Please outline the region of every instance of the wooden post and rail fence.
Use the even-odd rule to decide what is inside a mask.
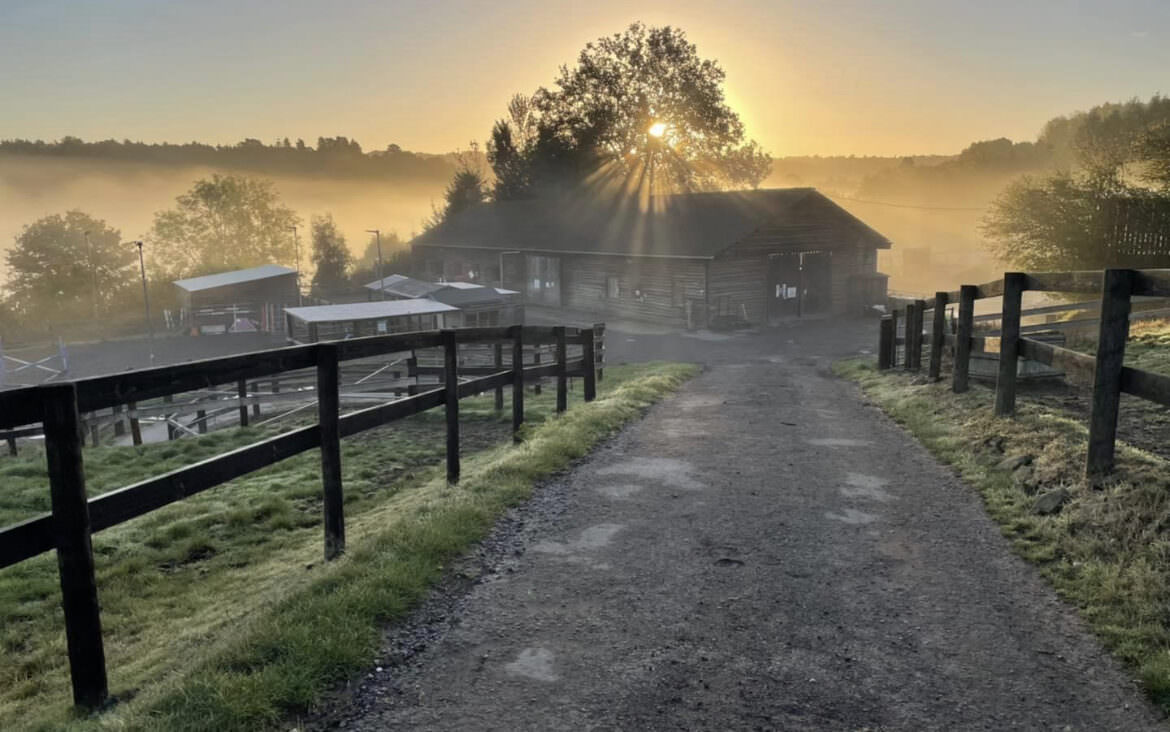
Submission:
[[[296,346],[0,392],[0,429],[20,428],[38,422],[43,425],[52,511],[0,529],[0,569],[56,549],[74,703],[93,710],[109,699],[91,535],[311,449],[320,448],[323,485],[324,556],[330,561],[343,553],[346,546],[340,439],[443,405],[446,412],[446,477],[453,485],[460,479],[459,399],[496,390],[496,408],[503,408],[502,387],[512,387],[512,436],[519,442],[524,421],[524,383],[550,377],[556,379],[558,413],[567,410],[567,378],[581,377],[585,402],[595,399],[601,344],[595,329],[515,326],[406,333]],[[125,405],[132,409],[135,402],[227,384],[234,385],[299,369],[315,369],[318,423],[300,427],[185,467],[91,498],[87,498],[80,413]],[[442,383],[412,396],[341,414],[338,381],[341,362],[430,348],[442,348],[445,367]],[[499,347],[491,372],[461,381],[457,347],[471,342]],[[556,360],[546,364],[524,364],[525,345],[555,345]],[[569,361],[567,345],[582,345],[582,357]],[[503,345],[511,345],[511,365],[502,364]],[[247,424],[247,406],[240,402],[240,423]]]
[[[897,365],[899,344],[904,345],[903,366],[908,370],[920,370],[924,343],[930,343],[929,379],[940,380],[942,350],[949,347],[952,357],[952,392],[968,391],[971,353],[996,353],[990,346],[998,340],[998,361],[994,413],[1004,418],[1014,415],[1019,358],[1023,358],[1063,370],[1068,380],[1093,386],[1085,473],[1091,480],[1111,473],[1114,467],[1116,436],[1121,394],[1128,394],[1165,406],[1170,406],[1170,376],[1124,366],[1133,297],[1170,297],[1170,270],[1109,269],[1102,271],[1082,271],[1035,273],[1007,272],[1001,281],[977,285],[963,285],[958,291],[935,293],[930,332],[923,332],[924,301],[910,302],[901,314],[896,311],[882,318],[878,353],[879,369],[891,369]],[[1096,356],[1089,355],[1031,338],[1032,330],[1021,327],[1022,295],[1027,291],[1094,294],[1100,297]],[[976,336],[974,329],[974,305],[977,300],[1001,297],[999,336]],[[947,333],[945,310],[952,303],[959,303],[953,333]],[[897,322],[900,316],[906,322],[905,337],[898,337]],[[1043,308],[1033,312],[1056,310],[1061,308]]]

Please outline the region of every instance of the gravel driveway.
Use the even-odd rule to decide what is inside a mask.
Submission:
[[[701,376],[503,520],[492,537],[463,562],[410,622],[387,632],[386,647],[369,671],[307,726],[353,729],[486,730],[1020,729],[1127,730],[1160,729],[1159,717],[1077,618],[1024,562],[1014,557],[976,495],[847,384],[828,374],[831,359],[869,343],[874,324],[813,324],[728,341],[610,336],[611,362],[641,355],[686,357],[689,348],[709,364]]]

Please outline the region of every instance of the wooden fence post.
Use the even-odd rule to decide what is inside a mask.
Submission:
[[[14,457],[18,456],[18,449],[17,445],[16,438],[8,435],[7,440],[9,455]]]
[[[921,300],[914,301],[913,331],[912,364],[911,368],[915,371],[920,371],[922,361],[924,317],[926,306],[925,301]]]
[[[897,309],[893,309],[890,314],[893,334],[891,357],[890,362],[890,367],[892,368],[896,366],[898,361],[898,346],[897,342],[898,334],[898,322],[899,318]]]
[[[603,381],[605,358],[604,353],[605,349],[604,342],[605,323],[594,323],[593,327],[596,351],[595,354],[596,378],[597,382]]]
[[[973,333],[974,304],[977,293],[977,287],[972,285],[962,285],[960,289],[957,329],[955,336],[955,346],[952,379],[952,392],[961,394],[969,389],[969,372],[971,349],[971,340]]]
[[[139,446],[143,444],[139,420],[136,412],[137,406],[135,402],[128,402],[127,409],[130,414],[129,420],[133,446]]]
[[[892,356],[894,345],[893,320],[890,315],[883,315],[880,320],[879,342],[878,353],[878,368],[881,370],[886,370],[890,368],[892,364]]]
[[[945,320],[948,292],[936,292],[934,300],[930,348],[930,358],[928,376],[932,381],[940,380],[942,354],[945,342]]]
[[[206,434],[208,430],[206,415],[206,411],[201,409],[196,411],[197,425],[197,429],[200,434]]]
[[[510,333],[512,340],[512,424],[513,442],[520,443],[520,431],[524,421],[524,379],[523,326],[516,325],[510,327]]]
[[[166,422],[166,429],[168,442],[177,439],[176,431],[171,421],[171,413],[167,413],[163,415]],[[168,394],[163,396],[162,401],[165,404],[173,404],[173,395]]]
[[[917,302],[912,302],[907,305],[906,310],[904,326],[904,369],[908,371],[916,369],[915,355],[918,329],[917,328],[918,319],[917,306]]]
[[[995,416],[1010,416],[1014,414],[1018,363],[1022,296],[1026,279],[1026,274],[1010,272],[1004,274],[1004,285],[1001,321],[1001,335],[998,376],[996,389]]]
[[[112,412],[115,418],[113,425],[113,433],[115,437],[119,437],[125,435],[125,424],[120,415],[123,411],[123,406],[119,404],[112,407]]]
[[[595,344],[594,342],[594,329],[583,329],[581,334],[583,349],[583,397],[585,402],[593,402],[596,398]]]
[[[91,709],[99,707],[107,701],[108,688],[85,483],[76,389],[73,384],[56,384],[44,387],[44,430],[53,520],[74,700],[77,705]]]
[[[252,416],[257,418],[261,416],[261,408],[259,396],[260,390],[260,386],[259,382],[253,382],[252,387],[254,398],[255,400],[252,406]]]
[[[564,326],[558,326],[553,328],[556,341],[556,380],[556,409],[558,413],[566,411],[567,407],[567,347],[566,334]]]
[[[499,371],[503,371],[503,343],[494,343],[494,366]],[[504,387],[500,386],[495,388],[494,401],[494,407],[497,412],[502,411],[504,402]]]
[[[1100,319],[1086,465],[1086,477],[1093,478],[1103,476],[1112,471],[1114,465],[1116,432],[1121,391],[1121,379],[1131,306],[1131,296],[1135,279],[1135,271],[1126,269],[1106,269],[1103,276]]]
[[[534,354],[533,363],[538,366],[542,363],[541,352],[541,346],[538,344],[534,346]],[[542,392],[542,381],[543,377],[537,377],[534,386],[534,394],[539,396]]]
[[[247,385],[246,380],[240,379],[237,386],[239,402],[239,418],[241,427],[247,427],[249,423],[248,411],[246,402],[247,396]]]
[[[341,556],[345,548],[344,500],[342,480],[339,421],[340,412],[338,348],[335,344],[326,343],[317,345],[317,374],[318,414],[322,471],[324,527],[325,536],[324,551],[326,561]]]
[[[457,363],[457,345],[455,330],[446,329],[441,331],[444,354],[445,393],[446,409],[446,436],[447,480],[449,484],[457,484],[460,478],[459,433],[459,405]]]

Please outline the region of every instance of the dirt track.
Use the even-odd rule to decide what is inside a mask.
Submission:
[[[902,431],[826,370],[832,358],[866,344],[873,326],[857,325],[836,331],[810,323],[762,336],[716,343],[679,338],[610,335],[611,361],[635,355],[685,357],[699,347],[710,366],[703,375],[565,476],[541,488],[531,503],[503,520],[494,535],[452,572],[444,587],[404,626],[389,630],[384,651],[363,679],[310,725],[359,729],[910,729],[1157,729],[1159,718],[1075,616],[1009,548],[973,494]]]

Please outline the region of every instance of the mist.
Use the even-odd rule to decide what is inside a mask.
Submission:
[[[173,207],[175,197],[190,189],[195,181],[215,173],[235,173],[272,180],[282,201],[302,218],[307,228],[310,216],[331,212],[355,257],[360,256],[368,240],[367,228],[397,233],[403,241],[421,230],[423,220],[432,212],[432,203],[440,201],[445,183],[431,179],[416,181],[339,178],[319,176],[274,175],[252,171],[196,166],[175,167],[114,160],[93,160],[0,154],[0,254],[8,250],[25,225],[47,215],[78,208],[120,229],[127,241],[143,238],[150,228],[155,212]],[[302,266],[307,265],[308,229],[300,235]],[[7,267],[0,259],[0,278],[7,279]]]

